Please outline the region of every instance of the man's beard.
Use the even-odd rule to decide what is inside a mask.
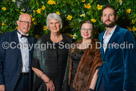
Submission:
[[[116,21],[111,21],[111,23],[109,24],[107,24],[103,22],[103,25],[106,27],[111,28],[115,26],[116,25]],[[104,22],[110,21],[111,20],[108,20]]]

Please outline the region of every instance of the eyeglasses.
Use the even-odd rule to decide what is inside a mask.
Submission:
[[[81,28],[82,31],[92,31],[94,29],[90,28],[86,29],[87,28]]]
[[[30,23],[32,22],[25,21],[17,20],[20,21],[22,23],[32,24]]]

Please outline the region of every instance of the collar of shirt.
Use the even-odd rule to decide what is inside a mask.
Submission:
[[[19,41],[19,43],[24,43],[22,44],[27,43],[28,43],[28,38],[24,37],[20,37],[22,36],[18,31],[17,33]]]
[[[20,49],[21,53],[22,65],[22,72],[29,72],[29,51],[28,42],[27,38],[23,37],[22,36],[21,38],[22,34],[19,30],[17,33],[19,39]]]
[[[19,38],[24,38],[26,37],[21,37],[23,34],[21,31],[17,30],[18,32],[17,31]],[[28,32],[26,35],[25,33],[25,36],[29,36]]]
[[[111,34],[111,37],[114,32],[117,26],[116,24],[113,29],[110,33],[106,35],[107,29],[105,32],[103,38],[107,37],[105,36],[110,36]]]

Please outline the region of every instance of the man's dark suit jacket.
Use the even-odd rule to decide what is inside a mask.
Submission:
[[[19,40],[17,34],[17,30],[14,31],[5,33],[1,35],[0,40],[0,85],[3,84],[5,85],[6,91],[14,91],[16,85],[18,81],[22,68],[22,61],[20,48],[18,48]],[[33,46],[32,45],[34,44],[35,40],[33,37],[29,37],[28,39],[29,45]],[[31,60],[33,53],[32,55],[33,49],[32,47],[30,51],[29,49],[29,64],[31,64]],[[30,76],[29,86],[31,86],[31,69],[30,67],[29,78]],[[30,88],[31,90],[31,87]]]
[[[125,91],[123,90],[130,91],[136,91],[136,45],[135,40],[131,32],[126,29],[122,28],[118,26],[117,26],[111,37],[111,38],[108,43],[108,46],[104,54],[103,46],[101,46],[100,52],[101,50],[101,55],[103,63],[102,67],[100,67],[99,71],[98,84],[100,81],[102,76],[105,91]],[[105,31],[99,35],[99,39],[102,45],[103,45],[103,36],[105,32]],[[128,46],[130,43],[130,46],[132,43],[133,47],[134,48]],[[123,45],[123,44],[125,44],[124,48]]]

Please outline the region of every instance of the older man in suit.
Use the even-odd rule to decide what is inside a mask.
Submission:
[[[102,11],[102,16],[101,18],[102,22],[106,29],[106,31],[102,32],[99,36],[100,43],[102,44],[101,50],[100,48],[103,64],[100,68],[99,70],[98,85],[100,82],[99,88],[96,90],[101,91],[136,91],[136,87],[135,89],[136,83],[136,47],[135,40],[131,32],[126,29],[122,28],[115,24],[118,18],[116,14],[116,11],[114,7],[110,5],[108,5],[104,7]]]
[[[30,29],[31,25],[31,16],[28,14],[25,13],[20,15],[18,20],[17,21],[18,29],[14,31],[5,33],[1,35],[0,40],[0,91],[30,91],[31,89],[31,69],[30,67],[32,55],[33,49],[33,47],[32,47],[35,41],[35,39],[34,38],[29,36],[28,33]]]

